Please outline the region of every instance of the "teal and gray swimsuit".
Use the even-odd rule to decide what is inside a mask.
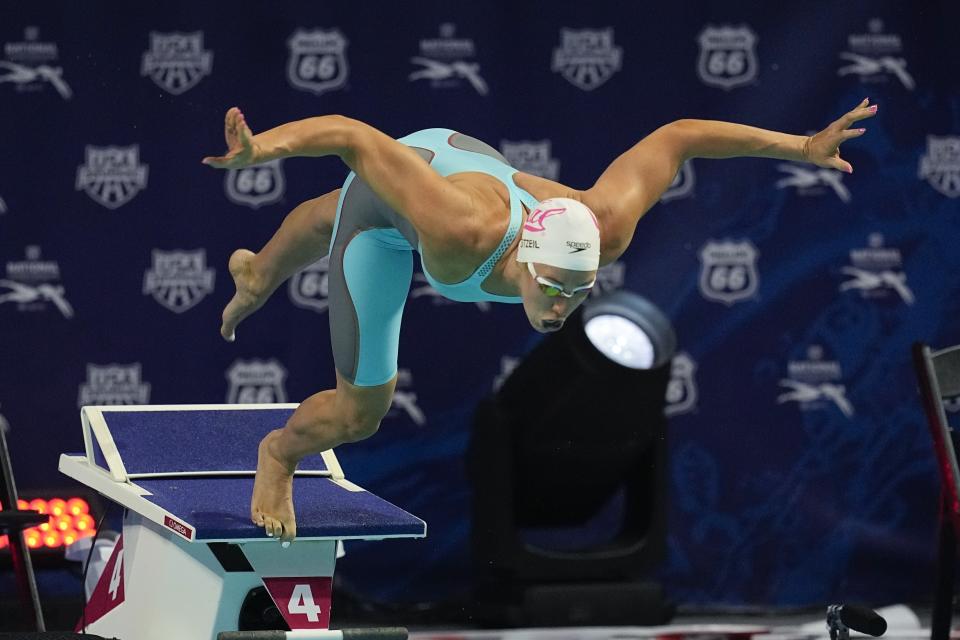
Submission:
[[[412,251],[421,247],[413,226],[378,197],[368,185],[351,172],[340,193],[329,258],[329,284],[331,339],[336,369],[347,381],[359,386],[376,386],[390,381],[396,373],[401,318],[413,273]],[[499,152],[477,139],[446,129],[426,129],[398,139],[418,152],[442,177],[461,172],[481,172],[499,179],[510,192],[510,221],[507,231],[498,247],[470,277],[454,285],[438,282],[423,268],[426,279],[443,297],[462,302],[486,301],[520,303],[522,298],[499,296],[482,291],[481,284],[514,240],[522,223],[522,204],[532,211],[538,200],[512,182],[516,172]]]

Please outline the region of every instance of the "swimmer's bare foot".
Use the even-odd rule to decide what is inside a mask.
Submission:
[[[280,434],[278,430],[265,435],[258,448],[258,462],[251,504],[251,519],[257,526],[263,526],[267,535],[288,543],[296,537],[296,526],[292,495],[292,482],[295,465],[290,466],[277,458],[270,451],[270,440]]]
[[[232,254],[228,263],[228,268],[236,286],[236,293],[223,311],[222,318],[221,335],[227,340],[232,342],[235,337],[235,330],[237,325],[248,316],[261,307],[275,288],[264,275],[258,272],[254,265],[255,253],[245,249],[239,249]]]

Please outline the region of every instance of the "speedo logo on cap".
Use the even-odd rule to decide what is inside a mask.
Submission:
[[[581,242],[567,241],[566,244],[567,247],[574,250],[569,253],[577,253],[591,248],[591,243],[587,242]]]

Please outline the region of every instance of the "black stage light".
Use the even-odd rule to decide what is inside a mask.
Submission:
[[[666,421],[663,411],[676,339],[668,319],[654,305],[633,293],[622,291],[588,301],[558,333],[547,336],[507,378],[500,390],[479,404],[467,457],[474,494],[473,552],[480,615],[494,624],[646,624],[663,622],[670,616],[657,584],[637,581],[665,552],[666,524]]]

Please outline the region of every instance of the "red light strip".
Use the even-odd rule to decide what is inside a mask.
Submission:
[[[84,498],[73,497],[66,499],[60,498],[24,500],[18,500],[18,510],[33,510],[50,515],[49,521],[24,530],[26,545],[32,549],[57,549],[71,544],[77,540],[95,535],[95,523],[90,513],[90,506]],[[5,549],[9,546],[8,536],[4,535],[0,537],[0,550]],[[4,508],[0,503],[0,509]]]

